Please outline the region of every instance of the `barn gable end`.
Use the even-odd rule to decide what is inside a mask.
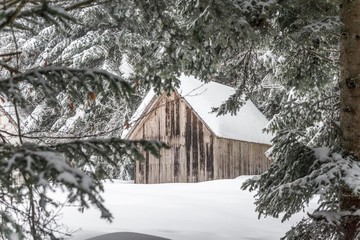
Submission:
[[[132,132],[131,131],[127,137],[131,139],[138,139],[159,140],[167,143],[172,146],[170,150],[161,149],[161,157],[157,158],[145,153],[145,161],[136,163],[135,181],[141,183],[189,182],[195,182],[208,180],[214,178],[213,158],[214,140],[215,136],[188,104],[176,91],[169,96],[165,94],[161,95],[143,115]]]

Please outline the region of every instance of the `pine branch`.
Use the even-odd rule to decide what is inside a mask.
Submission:
[[[67,11],[69,11],[73,10],[87,7],[92,5],[98,1],[96,0],[83,0],[85,1],[81,1],[74,4],[70,6],[63,8]]]
[[[14,74],[20,73],[17,69],[9,65],[3,61],[0,61],[0,67],[4,68],[10,72],[11,74],[16,73]]]
[[[63,92],[67,93],[72,97],[72,101],[84,101],[88,92],[103,92],[105,83],[109,85],[118,100],[128,100],[133,91],[133,90],[129,83],[123,79],[119,77],[102,70],[90,69],[77,69],[65,67],[50,66],[48,67],[33,69],[6,79],[0,81],[0,88],[3,89],[3,94],[7,95],[10,99],[15,99],[21,104],[26,104],[26,99],[21,92],[20,85],[18,84],[28,84],[42,92],[47,99],[54,104],[57,104],[59,100],[57,98],[58,93]]]
[[[0,182],[4,184],[4,188],[12,188],[12,185],[6,184],[13,181],[14,177],[12,173],[18,170],[26,179],[25,186],[18,186],[21,188],[28,186],[37,188],[52,189],[57,186],[65,186],[68,192],[69,202],[77,202],[82,206],[88,208],[90,203],[97,207],[101,212],[101,216],[111,221],[112,216],[103,204],[103,200],[99,195],[102,190],[102,185],[100,181],[104,175],[97,175],[97,173],[107,174],[105,170],[89,156],[104,156],[106,164],[110,164],[115,166],[118,161],[126,156],[132,159],[144,159],[142,152],[149,152],[158,156],[160,148],[167,147],[165,144],[157,141],[147,141],[143,140],[133,141],[112,138],[103,140],[96,139],[58,144],[51,146],[41,146],[29,144],[24,144],[19,146],[15,146],[8,144],[0,144]],[[86,168],[86,166],[98,168],[97,172],[87,171],[87,173],[82,172],[78,167]],[[34,212],[28,215],[34,217]],[[27,188],[31,193],[33,189]],[[30,206],[33,211],[35,206]],[[31,228],[36,228],[33,224]],[[32,229],[33,233],[37,230]]]
[[[5,16],[1,16],[7,20],[0,22],[0,30],[6,26],[11,26],[20,13],[22,8],[24,8],[25,4],[26,4],[26,0],[16,1],[16,0],[9,3],[7,2],[4,4],[8,3],[8,7],[10,7],[11,8],[6,11],[3,11]],[[14,6],[15,4],[18,4],[15,9]]]

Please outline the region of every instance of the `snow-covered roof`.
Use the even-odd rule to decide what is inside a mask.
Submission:
[[[266,118],[258,109],[251,100],[246,101],[246,102],[235,115],[228,114],[219,116],[212,112],[212,107],[218,107],[228,99],[235,91],[233,88],[214,82],[204,83],[191,76],[186,76],[182,75],[180,78],[181,85],[176,91],[182,96],[216,136],[226,138],[251,142],[267,144],[271,144],[272,135],[262,132],[263,128],[268,124],[268,120]],[[137,121],[147,109],[152,101],[156,98],[155,92],[151,90],[144,99],[132,117],[132,121]],[[131,129],[123,131],[122,137],[126,137]]]

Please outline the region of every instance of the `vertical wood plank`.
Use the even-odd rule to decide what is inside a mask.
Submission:
[[[175,153],[174,154],[174,182],[179,182],[180,168],[180,146],[174,146]]]
[[[192,176],[193,182],[198,182],[198,129],[197,125],[198,121],[196,116],[195,116],[193,112],[192,121],[192,157]]]
[[[179,96],[174,96],[176,97],[175,102],[175,107],[176,125],[175,136],[180,136],[180,103]]]
[[[210,138],[210,142],[207,145],[207,160],[206,158],[207,172],[208,180],[212,180],[215,179],[214,172],[214,138],[211,134]]]
[[[192,115],[191,110],[190,108],[186,107],[186,117],[185,136],[186,155],[186,167],[187,181],[190,182],[191,182],[191,151],[192,137],[191,118]]]
[[[240,152],[241,154],[241,143],[242,142],[238,141],[236,143],[236,153],[234,157],[235,157],[236,165],[236,176],[240,176],[241,174],[241,163],[242,161],[241,156]]]
[[[170,101],[167,97],[166,99],[165,106],[165,134],[166,136],[170,136],[171,132],[170,117],[171,114],[170,113],[171,110],[169,109],[171,108],[170,105]]]
[[[250,170],[248,174],[249,175],[253,174],[255,171],[255,162],[254,149],[254,145],[251,143],[249,143],[249,156]]]
[[[199,126],[198,124],[199,132],[199,148],[200,166],[200,170],[199,179],[200,181],[204,181],[206,180],[205,171],[205,153],[204,144],[205,146],[204,137],[204,132],[203,125],[201,121],[199,121]]]
[[[146,152],[145,157],[145,174],[144,172],[145,176],[145,183],[149,183],[149,179],[150,171],[149,172],[150,168],[150,165],[149,160],[150,162],[149,156],[149,152]]]
[[[233,140],[229,140],[228,143],[228,157],[229,161],[228,168],[228,178],[233,179],[234,177],[234,171],[235,167],[234,160],[233,143]]]
[[[185,145],[186,131],[185,132],[186,126],[186,108],[184,100],[179,97],[181,96],[178,96],[179,102],[179,116],[180,114],[179,120],[180,132],[179,136],[180,152],[180,160],[181,158],[180,165],[180,174],[179,181],[182,182],[187,182],[187,169],[186,171],[187,162],[186,153],[187,153]]]
[[[217,138],[216,140],[216,144],[214,146],[215,151],[216,155],[215,160],[216,165],[214,165],[214,172],[216,177],[214,178],[217,179],[221,179],[222,177],[222,155],[221,146],[220,142],[221,140]]]
[[[171,182],[170,171],[171,173],[171,162],[172,154],[173,150],[171,148],[171,151],[168,151],[166,162],[166,171],[165,169],[166,173],[165,182]]]
[[[175,103],[173,99],[173,93],[172,95],[171,102],[170,106],[171,106],[170,110],[171,116],[170,115],[171,123],[171,136],[175,136],[176,134],[176,127],[175,127],[176,125],[175,120],[176,122],[175,113]]]
[[[163,107],[163,103],[164,103],[162,99],[160,99],[160,101],[158,105],[157,106],[156,105],[157,109],[156,111],[160,114],[157,114],[158,120],[158,126],[157,139],[160,141],[162,141],[162,132],[163,116],[164,116],[162,111]],[[162,160],[164,151],[162,150],[160,150],[160,156],[158,159],[158,182],[161,183],[163,182],[162,176],[164,172],[162,166]]]
[[[186,152],[185,145],[183,144],[181,144],[180,147],[179,155],[181,160],[180,163],[180,167],[179,182],[187,182],[186,167]]]
[[[158,106],[158,111],[160,111],[160,117],[159,115],[160,121],[159,119],[160,125],[159,136],[159,140],[164,142],[168,144],[171,144],[168,140],[168,133],[169,135],[168,128],[167,116],[168,108],[168,101],[166,95],[163,95],[162,100],[161,98],[160,106]],[[171,151],[171,149],[164,149],[161,151],[162,155],[159,165],[161,173],[160,174],[160,182],[165,184],[166,180],[166,164],[168,151]]]

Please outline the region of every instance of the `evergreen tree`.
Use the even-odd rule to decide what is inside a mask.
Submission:
[[[5,239],[60,239],[65,232],[57,225],[55,208],[60,206],[50,193],[60,188],[66,192],[70,203],[78,204],[82,208],[92,205],[100,210],[101,217],[111,221],[112,215],[103,204],[101,193],[103,189],[101,180],[108,175],[108,166],[117,166],[118,161],[126,157],[130,159],[142,158],[141,152],[147,151],[157,155],[163,144],[156,141],[127,141],[115,137],[97,139],[90,135],[62,134],[35,136],[23,132],[20,109],[37,109],[36,104],[43,105],[46,113],[56,115],[61,107],[67,104],[69,109],[73,108],[71,104],[85,105],[94,100],[114,101],[120,104],[129,102],[134,91],[129,82],[118,76],[93,66],[81,66],[64,63],[52,64],[39,61],[31,62],[32,56],[26,56],[20,65],[20,49],[30,42],[20,40],[22,36],[30,33],[35,34],[41,29],[47,32],[44,36],[56,43],[55,30],[71,28],[81,23],[75,16],[88,7],[96,7],[101,2],[89,0],[83,1],[2,1],[0,7],[0,39],[8,48],[2,48],[0,63],[1,69],[0,88],[2,99],[12,104],[14,112],[13,118],[19,130],[16,134],[0,130],[1,139],[0,148],[0,180],[1,184],[0,195],[0,238]],[[17,137],[18,143],[7,141],[8,135]],[[43,141],[44,137],[55,141]],[[34,105],[29,107],[30,99]],[[54,121],[50,117],[45,121]],[[104,164],[99,164],[100,157]],[[30,141],[35,137],[38,141]]]
[[[122,63],[125,50],[121,46],[123,31],[122,24],[123,20],[121,16],[126,13],[118,8],[122,5],[115,1],[100,2],[90,5],[72,12],[72,17],[76,19],[79,24],[73,24],[69,27],[60,25],[56,22],[51,21],[42,23],[41,28],[37,25],[30,31],[16,31],[15,34],[20,54],[18,61],[19,68],[24,69],[47,66],[60,66],[64,65],[76,68],[99,68],[120,76],[125,76],[131,85],[128,72],[122,72],[124,68]],[[108,97],[104,97],[104,94],[92,91],[85,96],[86,101],[80,102],[76,101],[70,96],[63,92],[56,93],[61,104],[56,107],[48,105],[42,95],[28,87],[23,90],[28,101],[26,108],[19,110],[22,120],[22,133],[32,138],[33,142],[43,141],[55,143],[62,136],[80,136],[115,137],[120,135],[126,118],[130,115],[132,110],[141,98],[139,94],[142,89],[136,89],[131,102],[121,101]],[[131,179],[132,174],[131,167],[133,163],[124,158],[116,167],[107,165],[109,176],[118,178]],[[9,44],[5,44],[3,49],[15,48],[15,43],[9,33],[8,40]],[[100,158],[98,164],[102,164]],[[56,135],[57,139],[52,138]]]

